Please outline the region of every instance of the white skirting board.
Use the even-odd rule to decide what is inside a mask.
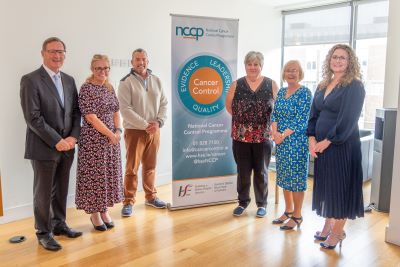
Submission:
[[[3,217],[0,217],[0,224],[4,224],[10,222],[15,221],[33,216],[33,201],[24,205],[17,206],[10,208],[4,209]],[[163,173],[165,174],[158,175],[156,179],[156,185],[159,186],[163,185],[170,184],[171,182],[172,173]],[[75,207],[75,192],[71,192],[68,196],[67,203],[67,208]],[[139,187],[138,191],[142,191],[141,185],[141,177],[139,179]],[[140,177],[140,172],[138,176]]]

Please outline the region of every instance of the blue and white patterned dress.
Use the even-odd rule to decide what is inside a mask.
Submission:
[[[297,91],[287,98],[285,96],[287,91],[286,87],[279,90],[272,116],[272,121],[277,123],[278,132],[282,132],[288,128],[295,132],[284,139],[282,143],[277,145],[276,154],[277,180],[279,186],[286,190],[293,192],[301,192],[306,190],[307,184],[309,154],[308,149],[308,137],[306,133],[312,97],[311,92],[307,87],[302,86]]]

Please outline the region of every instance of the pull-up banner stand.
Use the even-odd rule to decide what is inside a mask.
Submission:
[[[173,160],[172,200],[171,209],[177,209],[225,203],[235,201],[237,197],[236,188],[236,167],[231,150],[232,144],[230,135],[231,119],[225,108],[225,98],[231,84],[236,77],[238,32],[238,20],[217,18],[179,15],[171,15],[172,19],[171,37],[172,41],[172,110]]]

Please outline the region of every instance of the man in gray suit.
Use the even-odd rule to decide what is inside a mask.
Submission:
[[[75,145],[79,136],[81,116],[79,111],[77,90],[74,79],[70,76],[60,71],[65,58],[66,48],[64,43],[58,38],[52,37],[45,40],[42,46],[43,65],[38,69],[22,77],[20,86],[21,105],[27,126],[26,135],[25,158],[31,160],[34,174],[33,190],[34,194],[34,211],[36,234],[40,244],[46,249],[54,251],[61,249],[61,245],[54,239],[53,235],[64,235],[70,238],[81,236],[82,232],[75,231],[68,227],[65,221],[70,169],[74,158]]]

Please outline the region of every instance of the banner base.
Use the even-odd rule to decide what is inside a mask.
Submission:
[[[167,206],[168,210],[172,211],[177,210],[187,209],[194,208],[207,207],[205,206],[221,205],[225,204],[236,203],[237,201],[237,199],[233,199],[235,200],[230,200],[224,201],[214,202],[191,205],[177,206],[172,206],[171,203],[168,203]]]

